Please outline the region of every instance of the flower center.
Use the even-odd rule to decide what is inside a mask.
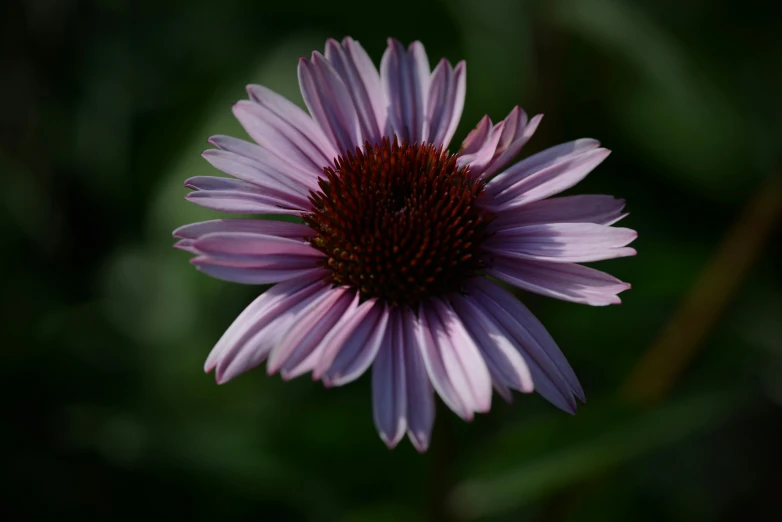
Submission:
[[[480,250],[491,216],[474,203],[484,189],[484,183],[469,176],[467,169],[456,166],[456,157],[430,144],[407,144],[385,138],[377,145],[366,144],[363,148],[337,158],[333,166],[324,167],[325,178],[319,180],[320,191],[310,193],[313,210],[302,219],[318,233],[311,241],[313,246],[328,256],[327,266],[333,271],[333,283],[349,285],[358,289],[364,298],[378,297],[391,304],[415,307],[424,299],[460,290],[463,281],[481,269]]]

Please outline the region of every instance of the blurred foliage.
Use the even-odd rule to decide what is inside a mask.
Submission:
[[[779,174],[782,133],[782,4],[775,2],[608,0],[399,0],[395,3],[239,0],[158,3],[121,0],[12,0],[0,6],[3,70],[0,157],[3,238],[3,379],[8,413],[4,428],[6,510],[25,519],[130,520],[154,514],[183,520],[366,521],[428,520],[675,521],[780,520],[782,406],[782,238],[778,226],[759,251],[749,273],[668,396],[656,405],[640,406],[618,391],[714,254],[719,241],[764,180]],[[285,384],[260,369],[219,388],[201,369],[206,354],[231,321],[261,289],[214,281],[192,269],[183,253],[171,250],[171,230],[182,224],[215,216],[184,201],[184,178],[214,173],[199,155],[211,134],[243,135],[229,109],[248,83],[262,83],[300,103],[295,70],[297,58],[323,46],[326,37],[358,38],[378,64],[388,36],[424,42],[432,59],[468,60],[468,97],[456,145],[485,112],[498,121],[516,104],[547,117],[525,153],[586,135],[598,138],[615,153],[574,192],[614,194],[629,200],[627,225],[639,231],[637,258],[601,263],[601,267],[634,284],[622,306],[598,309],[522,295],[558,341],[582,380],[590,401],[572,418],[534,396],[519,396],[511,406],[496,399],[492,412],[467,425],[440,408],[431,450],[420,456],[406,443],[388,452],[373,429],[368,376],[345,388],[328,391],[304,378]]]

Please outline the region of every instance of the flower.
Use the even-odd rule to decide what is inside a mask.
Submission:
[[[497,280],[531,292],[589,305],[619,304],[618,294],[631,286],[581,263],[636,254],[628,245],[637,235],[633,230],[610,226],[623,217],[624,201],[603,195],[551,197],[577,183],[610,154],[596,140],[582,139],[552,147],[516,163],[510,163],[536,130],[542,115],[531,118],[517,106],[497,125],[484,116],[455,155],[446,150],[459,122],[465,98],[465,62],[453,66],[443,58],[431,72],[425,49],[418,41],[406,48],[391,38],[378,71],[359,43],[348,37],[340,43],[329,39],[324,52],[299,60],[298,79],[309,114],[271,90],[257,85],[248,86],[249,100],[239,101],[232,110],[255,144],[222,135],[209,139],[214,148],[202,154],[213,166],[232,177],[195,177],[187,180],[188,201],[227,213],[294,216],[301,222],[238,218],[194,223],[175,230],[176,246],[194,254],[193,265],[212,277],[245,284],[274,284],[241,313],[209,354],[205,367],[221,384],[266,361],[268,374],[279,372],[285,380],[310,372],[327,386],[346,385],[372,367],[372,399],[376,429],[389,447],[394,447],[406,433],[419,452],[427,449],[435,415],[434,392],[465,421],[491,408],[492,388],[509,401],[513,390],[529,393],[535,390],[559,408],[572,413],[585,395],[570,365],[540,321]]]

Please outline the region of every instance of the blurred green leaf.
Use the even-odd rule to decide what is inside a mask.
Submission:
[[[248,98],[244,87],[249,84],[262,84],[303,107],[303,102],[299,89],[296,69],[298,58],[322,47],[324,39],[320,34],[302,33],[282,41],[261,58],[260,65],[247,66],[247,72],[234,82],[229,83],[209,102],[210,108],[204,112],[203,123],[196,127],[183,149],[176,151],[172,167],[156,195],[149,218],[150,232],[154,237],[164,237],[168,244],[172,244],[171,231],[184,224],[216,218],[224,215],[186,201],[184,197],[188,192],[183,185],[185,180],[196,175],[219,176],[223,175],[201,157],[201,153],[212,146],[206,142],[210,136],[221,134],[250,140],[232,112],[232,106],[236,101]],[[283,215],[274,219],[284,219]]]
[[[473,455],[468,466],[470,478],[457,485],[450,496],[454,513],[466,519],[496,515],[512,510],[570,484],[577,483],[660,447],[716,426],[738,407],[740,401],[734,396],[722,393],[694,397],[674,402],[654,411],[629,411],[626,407],[603,404],[582,409],[566,429],[558,419],[549,417],[527,422],[504,431],[494,441],[489,441]]]
[[[380,504],[366,507],[352,511],[342,519],[342,522],[396,522],[400,521],[413,522],[423,522],[424,518],[414,510],[404,506],[392,504],[388,505]]]
[[[532,73],[533,68],[531,19],[528,2],[513,0],[441,0],[444,9],[448,11],[461,29],[461,38],[464,44],[464,56],[455,57],[455,61],[465,59],[467,63],[467,99],[459,133],[455,138],[464,137],[478,122],[483,115],[489,113],[494,121],[501,121],[516,104],[524,105],[530,92],[535,86],[536,77]],[[454,139],[451,149],[458,148],[458,140]],[[487,78],[502,79],[502,81],[486,81]]]
[[[639,150],[653,157],[663,168],[657,170],[673,181],[686,184],[702,193],[729,199],[740,197],[761,178],[747,161],[750,151],[749,134],[741,131],[749,124],[725,96],[704,74],[687,54],[686,50],[639,5],[619,0],[558,0],[552,10],[553,17],[561,25],[601,51],[606,58],[621,60],[626,67],[625,81],[614,81],[603,95],[614,99],[608,105],[617,124],[623,127]]]

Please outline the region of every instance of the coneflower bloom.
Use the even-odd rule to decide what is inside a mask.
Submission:
[[[221,384],[266,361],[267,372],[288,379],[310,372],[328,387],[350,383],[372,367],[372,398],[375,424],[384,443],[393,448],[406,433],[419,452],[427,449],[435,414],[434,391],[463,420],[490,409],[493,389],[510,401],[511,390],[537,392],[558,407],[571,413],[585,396],[575,374],[545,328],[522,303],[496,281],[550,297],[597,306],[620,303],[618,294],[630,286],[607,274],[578,264],[635,254],[627,245],[637,236],[633,230],[610,226],[623,217],[624,201],[603,195],[550,197],[578,183],[610,153],[591,138],[560,144],[512,164],[541,121],[517,107],[497,125],[484,116],[455,155],[447,149],[459,122],[465,98],[465,62],[453,66],[443,58],[432,71],[423,46],[417,41],[407,48],[391,38],[378,70],[359,43],[348,37],[340,43],[329,39],[324,52],[299,61],[298,77],[307,112],[265,87],[249,85],[249,98],[234,105],[233,112],[255,143],[224,136],[211,137],[213,147],[202,154],[213,166],[232,177],[195,177],[187,180],[188,201],[227,213],[294,216],[299,223],[269,219],[223,219],[186,225],[174,231],[178,247],[194,254],[193,265],[212,277],[245,284],[274,284],[241,313],[209,354],[205,366]]]

